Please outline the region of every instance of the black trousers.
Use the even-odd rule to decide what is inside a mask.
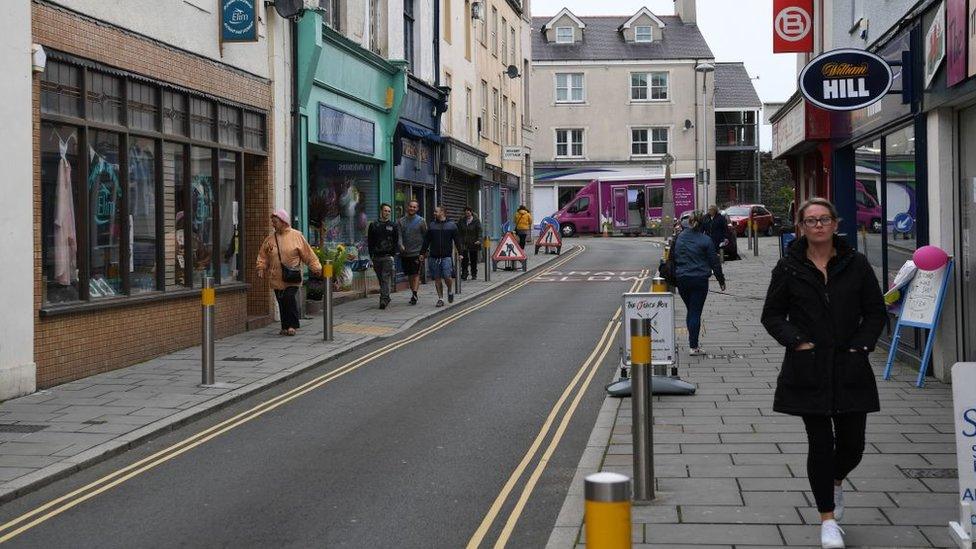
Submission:
[[[478,259],[480,250],[480,246],[474,246],[465,249],[465,254],[461,261],[461,276],[467,276],[470,271],[471,277],[476,277],[478,268]]]
[[[516,231],[519,240],[519,244],[522,249],[525,250],[526,242],[530,231]]]
[[[285,330],[292,328],[298,329],[300,327],[299,320],[299,310],[297,298],[298,286],[289,286],[283,290],[275,290],[275,294],[278,304],[281,321],[281,329]]]
[[[852,413],[833,416],[803,416],[808,438],[807,474],[819,512],[825,513],[834,511],[834,481],[843,480],[861,461],[865,447],[866,413]]]

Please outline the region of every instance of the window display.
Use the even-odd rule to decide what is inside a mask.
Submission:
[[[309,241],[314,246],[337,243],[355,246],[361,255],[366,249],[366,231],[369,220],[376,217],[378,206],[378,169],[376,165],[370,164],[318,159],[312,164],[309,194]]]
[[[43,282],[42,289],[44,302],[59,303],[79,300],[78,243],[78,226],[77,214],[79,197],[78,158],[78,130],[70,126],[43,123],[41,129],[41,168],[42,222],[41,226],[43,254],[42,272]]]

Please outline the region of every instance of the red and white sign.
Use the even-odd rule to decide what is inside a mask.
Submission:
[[[513,233],[506,233],[500,241],[492,254],[492,261],[525,261],[527,257],[524,251],[520,246]]]
[[[562,244],[560,235],[553,225],[546,223],[548,224],[544,224],[545,229],[543,231],[540,235],[535,244],[538,247],[553,247],[560,248]]]
[[[799,53],[812,52],[814,44],[814,35],[813,0],[773,0],[773,53]]]

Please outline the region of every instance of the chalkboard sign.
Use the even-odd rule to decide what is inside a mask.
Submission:
[[[887,361],[883,376],[885,380],[890,379],[896,353],[901,335],[901,327],[917,327],[929,330],[915,386],[922,387],[924,383],[926,367],[931,356],[932,348],[942,306],[953,266],[953,259],[950,257],[944,266],[934,271],[917,270],[911,282],[908,286],[899,317],[893,332]]]

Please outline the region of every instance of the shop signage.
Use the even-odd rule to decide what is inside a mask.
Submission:
[[[801,101],[791,106],[783,107],[789,109],[784,116],[775,122],[772,129],[773,135],[773,157],[777,158],[794,146],[804,140],[806,136],[805,119],[805,104]]]
[[[522,160],[523,150],[521,146],[504,146],[503,149],[503,160]]]
[[[336,146],[356,152],[372,156],[375,152],[375,124],[371,121],[360,118],[320,103],[319,108],[319,117],[318,140],[323,143]]]
[[[968,6],[967,22],[968,42],[968,67],[967,76],[971,77],[976,75],[976,2],[970,2]]]
[[[802,94],[809,102],[826,110],[847,111],[863,108],[884,98],[892,85],[892,75],[891,68],[885,60],[871,53],[856,49],[837,49],[825,53],[810,61],[801,72],[799,78],[799,86]]]
[[[813,0],[774,0],[773,15],[773,53],[803,53],[813,51]]]
[[[676,358],[674,320],[674,295],[670,293],[643,292],[643,293],[624,293],[622,308],[624,313],[623,326],[624,347],[629,357],[631,351],[630,324],[630,319],[651,319],[652,364],[675,364]]]
[[[255,8],[255,0],[221,0],[221,42],[253,42],[258,40],[257,31],[257,20]]]
[[[946,46],[947,86],[953,86],[966,79],[967,75],[967,65],[966,61],[967,47],[966,43],[967,25],[967,0],[948,0],[946,7]]]
[[[955,419],[955,432],[956,436],[960,511],[959,522],[950,522],[950,529],[959,547],[963,547],[962,541],[972,543],[974,530],[976,530],[976,393],[972,389],[976,384],[976,362],[959,362],[952,367],[953,406]]]
[[[483,170],[483,158],[475,154],[455,146],[451,145],[448,150],[447,160],[449,165],[474,175],[480,175]]]
[[[925,88],[929,87],[944,58],[946,53],[945,34],[945,6],[944,2],[940,2],[939,8],[936,12],[933,20],[926,34],[924,44],[924,64]]]

